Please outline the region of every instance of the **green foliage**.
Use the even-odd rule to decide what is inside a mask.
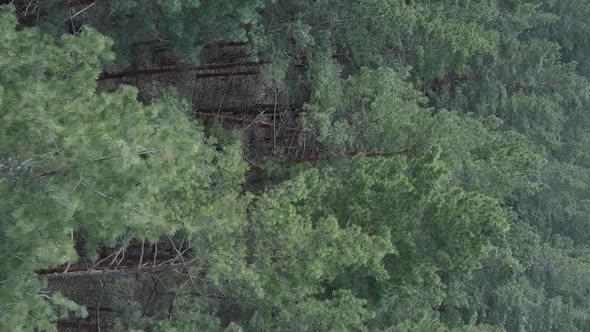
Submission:
[[[498,131],[500,124],[491,117],[480,119],[470,114],[463,115],[443,110],[435,111],[421,106],[427,101],[404,80],[407,75],[390,69],[372,70],[364,69],[358,74],[345,79],[337,77],[333,65],[328,65],[332,73],[325,71],[321,72],[323,78],[318,85],[307,108],[303,124],[308,136],[321,143],[328,155],[337,155],[347,151],[418,156],[435,147],[442,147],[442,158],[447,164],[452,174],[453,181],[469,190],[478,190],[511,204],[520,193],[530,193],[540,189],[540,172],[545,156],[542,149],[534,146],[530,139],[513,131]],[[463,142],[458,146],[457,141]]]
[[[237,221],[235,214],[246,206],[236,202],[245,169],[241,159],[240,147],[234,143],[216,149],[212,141],[205,139],[199,126],[187,120],[187,103],[169,95],[164,96],[159,103],[147,107],[136,101],[136,90],[127,86],[113,93],[96,94],[96,79],[104,61],[112,59],[110,40],[91,30],[85,31],[80,37],[66,36],[55,42],[37,29],[15,30],[15,20],[10,7],[2,7],[0,45],[1,92],[0,157],[0,201],[2,252],[7,253],[3,258],[0,273],[2,292],[0,323],[10,330],[29,329],[52,330],[46,322],[55,318],[45,301],[36,293],[41,286],[36,280],[34,271],[76,260],[73,232],[81,234],[86,251],[92,256],[97,244],[115,244],[118,239],[132,237],[151,240],[182,230],[191,233],[205,232],[210,240],[232,231]],[[214,258],[222,253],[213,251],[208,253]]]
[[[115,21],[114,25],[108,26],[104,33],[113,37],[118,44],[121,53],[128,52],[131,45],[135,42],[151,41],[155,39],[165,40],[171,44],[179,57],[197,63],[201,48],[208,42],[220,40],[247,41],[247,32],[250,26],[258,24],[259,20],[257,9],[270,2],[266,0],[230,1],[214,1],[182,0],[166,1],[155,1],[147,3],[140,1],[125,1],[109,1],[108,5]]]
[[[449,183],[448,172],[436,151],[411,161],[403,157],[385,158],[361,156],[347,160],[342,159],[322,171],[320,180],[315,180],[311,183],[315,189],[296,204],[300,212],[312,215],[317,220],[334,215],[344,228],[359,227],[368,233],[387,235],[395,245],[396,253],[385,257],[386,270],[390,278],[381,280],[351,271],[335,280],[334,287],[351,287],[360,295],[369,297],[377,316],[370,324],[381,329],[406,319],[418,321],[418,311],[427,317],[431,316],[433,306],[442,299],[443,287],[437,274],[441,271],[465,275],[478,266],[491,247],[490,241],[501,236],[507,226],[502,211],[494,200],[479,194],[465,192]],[[346,270],[342,260],[339,269]]]
[[[175,310],[165,320],[158,317],[146,317],[139,309],[131,312],[129,316],[118,317],[118,324],[115,329],[118,331],[142,331],[146,330],[158,332],[207,331],[220,330],[220,323],[219,319],[206,312],[207,305],[206,301],[195,299],[188,300],[182,297],[177,300],[175,298]]]
[[[192,260],[181,269],[160,274],[174,295],[173,303],[145,312],[139,295],[129,307],[110,299],[123,312],[117,317],[119,330],[188,331],[194,330],[311,331],[379,330],[398,331],[590,331],[589,237],[590,104],[589,5],[582,0],[437,0],[301,1],[285,0],[211,1],[183,0],[142,2],[113,0],[103,4],[109,23],[96,19],[81,34],[60,37],[69,1],[42,1],[39,28],[29,28],[21,10],[19,27],[10,7],[2,7],[0,19],[0,159],[0,327],[16,331],[55,330],[51,320],[89,314],[57,293],[45,293],[46,284],[34,274],[38,270],[74,261],[79,253],[92,258],[98,245],[110,246],[132,239],[155,242],[163,238],[187,240]],[[238,136],[217,123],[207,128],[189,120],[191,106],[172,90],[157,87],[152,105],[138,103],[135,88],[123,87],[111,93],[97,93],[97,78],[104,65],[113,61],[112,41],[97,32],[113,37],[116,53],[137,56],[144,48],[165,47],[183,60],[197,62],[203,46],[231,42],[246,43],[249,55],[268,64],[261,69],[267,82],[280,90],[288,104],[301,104],[299,144],[315,147],[321,158],[314,164],[287,165],[276,156],[263,166],[261,183],[245,183],[247,170]],[[138,281],[119,280],[137,287]]]

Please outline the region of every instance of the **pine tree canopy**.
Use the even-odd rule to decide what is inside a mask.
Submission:
[[[0,0],[0,331],[232,331],[590,332],[590,4],[581,0],[306,0],[169,0],[165,1],[113,0]]]

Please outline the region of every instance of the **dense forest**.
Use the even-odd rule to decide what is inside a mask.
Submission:
[[[590,331],[590,2],[581,0],[0,0],[0,331],[352,331],[499,332]]]

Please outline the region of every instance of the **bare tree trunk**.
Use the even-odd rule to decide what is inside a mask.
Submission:
[[[219,68],[207,68],[207,66],[197,67],[189,67],[175,66],[158,68],[133,70],[110,73],[103,73],[99,76],[99,80],[104,80],[121,78],[134,77],[144,75],[151,75],[171,73],[183,73],[203,70],[214,69],[238,67],[244,66],[244,64],[226,64],[222,65],[215,65]],[[260,73],[259,70],[249,70],[241,72],[227,72],[205,73],[198,73],[194,75],[198,78],[239,76],[256,75]],[[253,63],[249,65],[260,65],[260,63]]]

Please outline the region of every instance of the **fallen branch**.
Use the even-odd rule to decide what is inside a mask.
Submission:
[[[107,72],[100,74],[98,80],[104,80],[139,76],[144,75],[152,75],[168,73],[182,73],[207,70],[218,70],[238,67],[259,66],[266,64],[266,62],[235,62],[233,63],[211,64],[200,66],[169,66],[154,68],[133,70],[129,70],[118,72]],[[231,73],[226,72],[208,73],[200,73],[196,74],[196,78],[223,76],[258,75],[259,71],[248,70],[250,71]]]
[[[137,264],[127,265],[121,265],[116,270],[105,267],[99,267],[90,270],[81,268],[70,269],[70,271],[66,272],[62,268],[54,269],[50,269],[41,271],[37,271],[37,275],[44,277],[51,278],[80,277],[78,276],[96,276],[117,275],[121,275],[137,273],[152,273],[164,271],[176,266],[182,266],[182,263],[178,263],[174,264],[169,264],[153,266],[149,264],[145,264],[139,268]]]

